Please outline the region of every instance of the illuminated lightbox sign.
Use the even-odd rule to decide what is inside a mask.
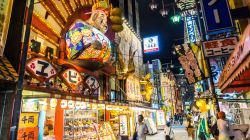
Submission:
[[[69,86],[73,89],[74,89],[83,81],[80,73],[74,69],[67,69],[61,73],[61,76],[62,78],[68,86]]]
[[[144,53],[154,52],[159,51],[159,47],[158,36],[151,36],[153,37],[148,37],[143,39],[144,51]]]
[[[26,69],[28,73],[32,75],[41,82],[47,81],[48,80],[57,74],[57,72],[55,68],[51,63],[44,59],[40,58],[33,58],[29,60],[28,61],[26,65]]]
[[[66,34],[65,38],[66,40],[66,54],[68,59],[90,60],[95,60],[99,61],[104,62],[108,61],[109,58],[111,53],[111,43],[109,39],[101,32],[97,29],[80,20],[77,20],[70,28]]]

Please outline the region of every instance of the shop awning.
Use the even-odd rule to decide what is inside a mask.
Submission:
[[[240,92],[249,91],[250,89],[250,63],[250,23],[243,34],[241,40],[238,44],[228,60],[221,74],[219,81],[219,87],[224,93],[227,92]]]
[[[9,82],[17,82],[18,78],[18,74],[17,73],[10,63],[7,59],[8,58],[2,57],[0,57],[0,81]]]

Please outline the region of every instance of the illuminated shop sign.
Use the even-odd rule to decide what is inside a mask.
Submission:
[[[29,60],[28,61],[26,65],[26,68],[27,72],[28,72],[41,82],[47,81],[48,80],[57,74],[57,72],[55,68],[51,63],[44,59],[40,58],[33,58]]]
[[[188,36],[189,42],[196,42],[197,41],[196,37],[197,39],[195,32],[196,28],[195,30],[195,21],[192,16],[187,16],[186,18],[185,16],[186,23],[185,21],[186,25],[186,28],[188,29],[186,29],[188,33]]]
[[[227,38],[223,39],[215,40],[203,42],[203,46],[206,58],[207,57],[223,55],[227,55],[232,53],[234,49],[237,44],[237,38],[235,37],[230,37],[232,38]]]
[[[66,85],[70,86],[72,89],[76,89],[77,86],[83,81],[80,73],[74,69],[67,69],[61,73],[61,76],[64,81],[65,81]]]
[[[177,53],[179,57],[178,59],[182,67],[185,71],[185,75],[187,79],[189,84],[192,84],[198,81],[203,79],[203,74],[199,66],[196,58],[191,48],[190,47],[191,44],[183,44],[175,47],[176,53]]]
[[[158,36],[151,36],[153,37],[148,37],[143,39],[144,53],[154,52],[159,51],[159,47]]]
[[[108,61],[111,51],[111,43],[109,39],[101,32],[97,29],[80,20],[77,20],[70,28],[66,34],[65,38],[66,40],[66,54],[68,59],[90,60],[94,60],[104,62]]]
[[[227,0],[202,0],[203,16],[205,17],[206,29],[207,32],[211,32],[217,30],[224,31],[224,32],[226,31],[222,29],[229,28],[233,27],[232,20],[231,21],[231,16]]]

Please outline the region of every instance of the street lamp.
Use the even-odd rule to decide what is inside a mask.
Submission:
[[[153,0],[151,1],[153,2],[149,3],[149,5],[150,9],[154,11],[156,10],[158,6],[156,2]]]
[[[165,9],[164,1],[162,0],[162,9],[160,10],[160,14],[164,17],[166,17],[168,15],[168,11],[169,10]]]

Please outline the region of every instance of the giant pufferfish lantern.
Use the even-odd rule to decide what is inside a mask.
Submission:
[[[153,85],[150,81],[150,79],[151,75],[149,73],[143,78],[142,79],[140,82],[141,85],[144,85],[144,89],[145,90],[141,91],[141,94],[145,97],[146,101],[150,102],[153,91]]]
[[[68,59],[87,60],[92,60],[104,63],[108,61],[111,53],[111,43],[109,39],[104,35],[108,29],[107,19],[108,17],[110,8],[106,1],[101,1],[97,3],[96,3],[92,6],[92,10],[90,18],[86,21],[82,21],[81,19],[76,20],[71,26],[65,36],[66,42],[66,55]]]

